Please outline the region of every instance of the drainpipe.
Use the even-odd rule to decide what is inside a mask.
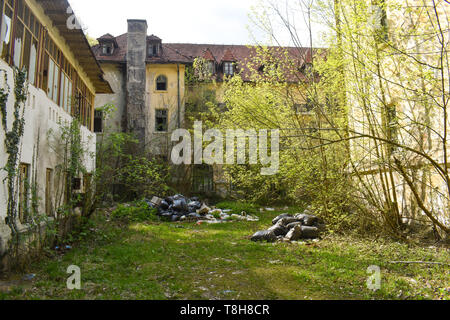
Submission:
[[[178,108],[177,113],[178,111],[177,119],[178,129],[182,128],[181,127],[181,118],[180,120],[181,114],[180,96],[180,67],[178,62],[177,65],[177,98]]]

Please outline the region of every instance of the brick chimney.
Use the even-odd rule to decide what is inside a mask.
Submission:
[[[128,20],[127,51],[127,78],[126,113],[126,130],[135,134],[138,139],[143,151],[147,141],[147,132],[149,115],[146,106],[146,59],[147,45],[146,43],[148,26],[146,20]]]

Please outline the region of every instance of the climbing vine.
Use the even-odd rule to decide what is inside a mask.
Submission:
[[[16,180],[18,173],[17,163],[19,158],[21,140],[24,132],[25,118],[24,120],[25,106],[28,92],[26,84],[27,76],[27,71],[14,68],[14,96],[15,98],[13,110],[13,121],[11,129],[8,131],[7,118],[7,103],[10,92],[10,88],[7,84],[7,78],[6,71],[2,71],[5,75],[5,86],[0,89],[0,108],[2,120],[2,126],[5,133],[4,143],[7,156],[7,161],[4,169],[7,174],[6,180],[8,193],[7,208],[7,217],[6,221],[14,236],[18,234],[16,221],[17,213],[17,187]]]

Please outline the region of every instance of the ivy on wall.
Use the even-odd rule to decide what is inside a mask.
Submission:
[[[27,71],[13,68],[14,80],[14,94],[13,121],[11,129],[8,128],[7,115],[7,103],[10,93],[10,88],[7,83],[7,73],[3,69],[5,83],[4,87],[0,88],[0,108],[2,128],[5,133],[4,144],[7,157],[6,165],[2,169],[6,171],[7,175],[6,179],[8,193],[6,222],[14,236],[18,234],[16,218],[17,216],[17,190],[18,162],[20,151],[21,140],[24,132],[25,120],[24,116],[25,110],[25,103],[27,99],[28,90],[26,85],[27,81]]]

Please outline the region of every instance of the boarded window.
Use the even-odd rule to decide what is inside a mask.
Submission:
[[[157,109],[156,111],[155,128],[156,132],[167,132],[168,128],[168,111],[164,109]]]

